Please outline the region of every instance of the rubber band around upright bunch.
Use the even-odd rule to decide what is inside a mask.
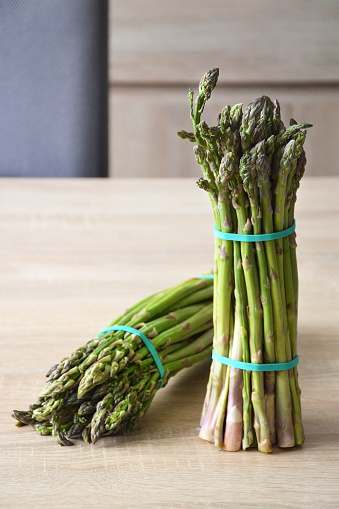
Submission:
[[[291,234],[295,231],[296,226],[295,219],[292,225],[288,228],[279,232],[268,233],[260,234],[244,234],[230,233],[222,232],[214,226],[214,236],[222,240],[227,240],[245,242],[253,242],[270,241],[278,239],[283,238]]]
[[[231,367],[248,371],[264,372],[271,371],[280,371],[292,369],[299,363],[299,356],[297,356],[289,362],[264,364],[258,363],[248,363],[232,359],[218,354],[212,349],[212,360],[216,361]],[[270,241],[286,237],[294,232],[295,232],[296,224],[294,220],[292,225],[288,228],[279,232],[259,234],[241,234],[221,232],[214,225],[214,233],[215,237],[224,240],[247,242],[255,242]],[[212,277],[210,275],[203,277]]]
[[[218,354],[212,349],[212,360],[216,361],[225,365],[235,368],[248,371],[262,372],[273,371],[279,371],[288,370],[294,368],[298,364],[299,360],[298,354],[295,358],[288,362],[280,363],[269,363],[265,364],[259,363],[248,363],[232,359]]]

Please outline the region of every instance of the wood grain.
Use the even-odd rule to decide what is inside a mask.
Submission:
[[[188,84],[193,83],[207,70],[213,67],[220,67],[226,69],[221,78],[222,83],[276,83],[339,82],[339,34],[338,30],[339,4],[337,0],[284,0],[253,0],[249,1],[229,0],[222,2],[215,0],[172,0],[168,3],[155,0],[129,0],[125,1],[111,0],[110,7],[110,79],[112,83],[159,83]]]
[[[144,296],[209,269],[213,258],[212,215],[207,197],[195,187],[194,179],[30,180],[2,179],[0,194],[0,228],[2,243],[0,254],[1,286],[0,299],[1,383],[2,395],[0,421],[2,487],[0,493],[0,506],[6,509],[60,507],[103,508],[238,508],[335,508],[338,500],[338,341],[339,269],[338,208],[339,178],[304,178],[300,191],[297,207],[298,255],[300,276],[299,369],[306,442],[302,448],[284,451],[277,449],[269,456],[254,451],[235,453],[218,452],[214,446],[198,439],[199,418],[209,370],[209,361],[179,373],[156,397],[147,415],[131,435],[101,440],[93,447],[79,442],[75,447],[61,448],[49,437],[39,437],[30,427],[16,428],[10,416],[12,408],[25,408],[33,401],[44,383],[44,375],[48,367],[95,334],[123,309]]]
[[[112,87],[110,97],[110,177],[200,177],[200,169],[195,161],[190,142],[181,140],[176,135],[177,131],[183,129],[191,131],[192,127],[190,122],[186,87]],[[308,132],[305,146],[307,157],[307,175],[339,175],[339,90],[333,87],[297,88],[260,86],[261,87],[224,87],[218,85],[205,109],[204,116],[209,125],[215,125],[217,115],[225,104],[233,104],[243,102],[245,107],[249,102],[262,95],[267,95],[273,99],[278,98],[281,105],[281,110],[284,122],[288,127],[291,116],[299,122],[307,122],[314,125]],[[191,86],[197,88],[196,77]]]

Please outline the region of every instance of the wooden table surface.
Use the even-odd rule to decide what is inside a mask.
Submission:
[[[209,361],[183,371],[171,380],[166,388],[159,392],[145,417],[130,435],[104,439],[92,446],[79,441],[75,447],[59,447],[52,437],[40,437],[30,427],[16,428],[10,415],[13,408],[25,409],[35,400],[45,381],[44,376],[50,366],[95,335],[126,307],[147,295],[209,270],[213,256],[213,222],[208,199],[195,185],[194,180],[30,180],[2,179],[0,192],[1,276],[1,478],[0,505],[6,509],[29,508],[112,507],[167,508],[224,507],[313,508],[338,507],[338,372],[339,244],[338,240],[339,178],[305,178],[300,190],[297,206],[298,255],[300,276],[299,371],[306,442],[303,447],[290,450],[275,449],[273,455],[265,455],[255,450],[235,453],[220,452],[213,445],[198,439],[199,420],[209,369]]]

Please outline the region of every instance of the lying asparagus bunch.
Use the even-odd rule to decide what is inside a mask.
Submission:
[[[254,234],[279,232],[293,225],[297,189],[304,172],[306,159],[303,147],[309,124],[298,124],[292,119],[287,130],[281,120],[279,103],[263,96],[248,105],[243,115],[242,105],[225,106],[218,117],[217,126],[209,127],[200,117],[217,81],[220,70],[214,69],[205,74],[200,82],[198,95],[194,103],[192,89],[188,93],[194,132],[181,131],[177,135],[194,143],[194,153],[204,175],[196,184],[208,192],[213,210],[216,228],[223,233]],[[216,239],[215,245],[214,292],[214,350],[219,355],[244,362],[257,363],[284,363],[295,357],[297,352],[297,319],[298,281],[295,233],[285,238],[255,243]],[[274,442],[281,447],[291,447],[304,441],[298,381],[296,368],[286,371],[268,372],[244,371],[213,360],[201,421],[200,437],[228,451],[235,451],[257,445],[261,452],[271,452]]]
[[[54,435],[60,445],[73,445],[72,438],[81,437],[88,443],[95,443],[100,437],[128,431],[134,427],[147,410],[160,386],[165,385],[171,377],[185,367],[191,366],[210,355],[213,336],[212,320],[213,310],[213,281],[209,277],[192,279],[142,300],[116,319],[110,325],[123,325],[131,327],[143,333],[152,343],[157,352],[165,372],[163,380],[148,349],[137,334],[123,331],[106,331],[73,352],[49,370],[47,383],[39,395],[37,403],[30,406],[28,411],[13,411],[18,426],[31,424],[40,435]]]

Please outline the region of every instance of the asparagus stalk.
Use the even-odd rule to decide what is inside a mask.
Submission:
[[[273,319],[273,313],[270,283],[267,267],[267,262],[263,242],[255,242],[259,277],[260,297],[262,305],[263,315],[264,355],[264,361],[267,363],[275,363],[275,357]],[[244,188],[249,198],[251,210],[251,220],[253,227],[253,234],[261,234],[261,223],[262,211],[260,206],[259,193],[259,184],[257,181],[257,168],[261,160],[260,156],[264,153],[265,147],[264,142],[260,142],[251,150],[251,154],[243,156],[240,166],[240,173]],[[264,377],[264,381],[266,397],[266,413],[270,431],[270,441],[273,445],[276,441],[275,424],[275,372],[265,372]]]
[[[248,341],[248,334],[247,299],[245,281],[241,256],[240,242],[234,242],[234,262],[235,284],[235,318],[238,324],[240,335],[241,343],[242,359],[239,351],[238,359],[246,362],[250,362],[250,357]],[[242,448],[245,450],[251,446],[254,440],[253,431],[253,413],[251,403],[251,375],[249,371],[243,371],[243,385],[242,394],[243,402],[242,406],[243,410],[243,429]],[[233,354],[231,358],[236,358]]]
[[[262,306],[260,298],[259,285],[259,277],[252,247],[249,243],[241,243],[241,253],[247,294],[248,308],[249,336],[249,343],[251,362],[256,363],[263,363],[262,338],[263,333],[262,320]],[[259,450],[263,452],[271,452],[271,447],[269,426],[265,410],[265,398],[263,378],[263,374],[259,372],[252,372],[252,402],[257,426],[255,428]],[[238,174],[234,168],[228,168],[229,172],[229,184],[232,188],[233,205],[236,211],[239,233],[242,234],[250,234],[252,230],[252,226],[246,211],[246,202],[242,184]]]

